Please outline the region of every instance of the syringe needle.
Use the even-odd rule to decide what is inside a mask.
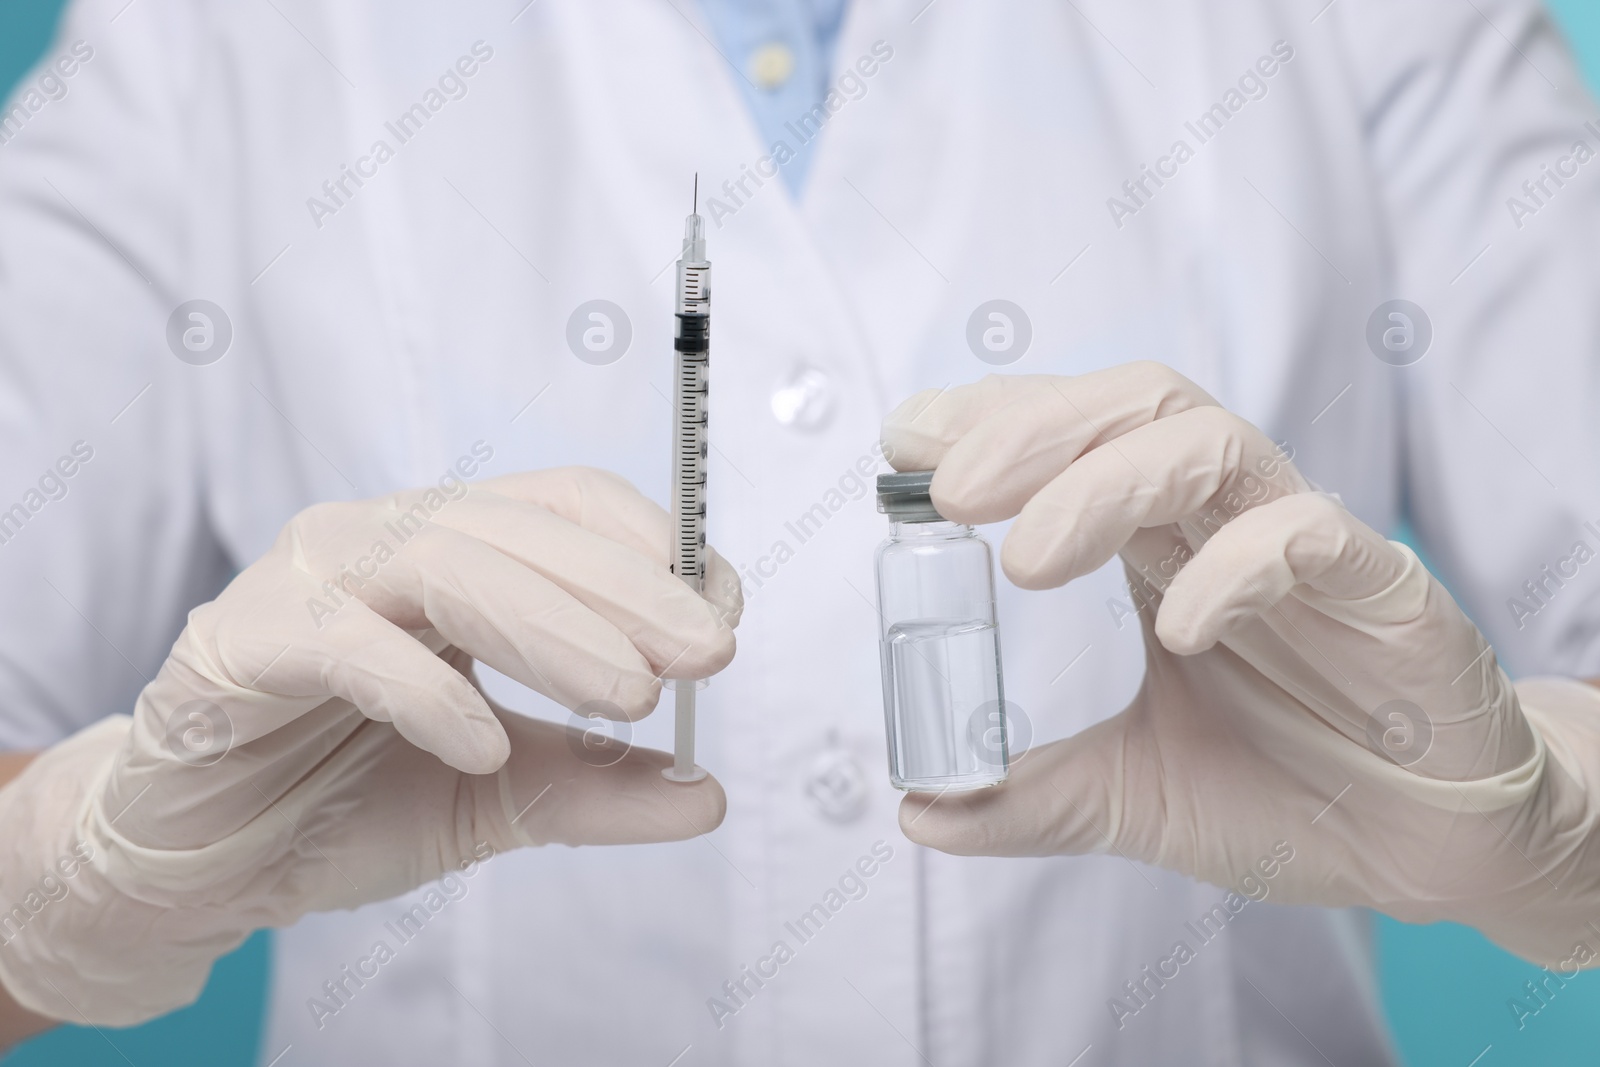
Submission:
[[[692,214],[698,214],[698,173],[696,172],[694,176],[694,187],[692,207]]]

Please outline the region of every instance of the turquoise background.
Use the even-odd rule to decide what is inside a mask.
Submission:
[[[1454,925],[1412,926],[1379,917],[1380,978],[1386,1009],[1409,1067],[1468,1067],[1477,1056],[1476,1067],[1577,1065],[1600,1063],[1600,972],[1586,974],[1567,983],[1519,1030],[1507,1002],[1541,972],[1494,947],[1474,932]],[[138,1028],[102,1031],[67,1026],[27,1043],[3,1060],[3,1067],[43,1067],[70,1063],[76,1067],[122,1067],[193,1061],[198,1049],[208,1067],[247,1067],[255,1062],[262,1029],[263,998],[270,962],[270,936],[263,931],[218,964],[203,996],[194,1006]],[[0,94],[7,92],[49,44],[61,0],[0,0]],[[1600,87],[1600,4],[1594,0],[1549,0],[1549,5],[1568,34],[1591,85]]]

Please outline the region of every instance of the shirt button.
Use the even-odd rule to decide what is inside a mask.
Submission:
[[[750,78],[756,86],[772,92],[783,86],[793,74],[796,63],[792,49],[782,42],[771,42],[757,48],[752,54],[749,63]]]
[[[842,825],[856,821],[865,811],[868,800],[868,790],[864,771],[854,756],[842,748],[831,746],[815,758],[809,770],[805,784],[805,793],[819,815],[831,822]]]
[[[836,391],[828,374],[811,364],[802,362],[796,365],[790,373],[780,381],[771,398],[771,408],[775,417],[781,424],[804,431],[816,431],[825,427],[833,416],[836,403]]]

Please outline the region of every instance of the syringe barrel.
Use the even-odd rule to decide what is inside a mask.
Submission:
[[[677,305],[676,310],[679,315],[709,315],[711,292],[711,267],[709,262],[680,259],[677,263]]]
[[[698,593],[703,587],[706,557],[705,530],[709,360],[710,265],[706,258],[704,219],[695,211],[686,221],[682,255],[677,264],[677,287],[673,410],[672,485],[673,543],[671,547],[672,571]],[[687,783],[703,778],[706,773],[694,765],[695,717],[695,683],[676,683],[674,765],[661,773],[670,780]]]
[[[708,430],[710,263],[680,259],[678,265],[673,412],[673,470],[672,503],[674,539],[671,570],[696,590],[702,589],[705,569],[705,462],[708,449]],[[698,251],[703,256],[703,236]]]

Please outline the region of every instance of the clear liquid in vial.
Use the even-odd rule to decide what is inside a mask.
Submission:
[[[1004,780],[1009,768],[996,626],[987,620],[934,620],[907,621],[895,624],[885,634],[883,648],[892,784],[903,790],[962,790],[992,785]]]

